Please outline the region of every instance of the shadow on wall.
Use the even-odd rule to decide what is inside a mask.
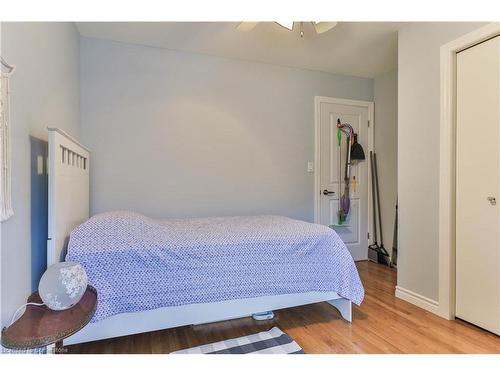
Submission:
[[[47,266],[47,262],[46,258],[47,250],[48,216],[48,176],[47,169],[48,147],[48,142],[34,137],[30,135],[31,153],[31,289],[35,292],[38,288],[38,284],[41,277]]]

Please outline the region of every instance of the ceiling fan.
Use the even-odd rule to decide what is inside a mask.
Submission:
[[[317,34],[321,34],[326,32],[330,30],[336,26],[338,22],[321,22],[313,21],[309,22],[314,26],[314,28]],[[293,30],[295,23],[299,24],[300,30],[300,36],[303,37],[304,35],[303,26],[304,22],[295,22],[291,21],[279,22],[276,21],[275,23],[291,31]],[[255,28],[259,22],[240,22],[236,28],[240,31],[249,31]]]

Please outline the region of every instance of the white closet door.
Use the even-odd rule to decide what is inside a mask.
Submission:
[[[500,335],[500,257],[499,242],[500,224],[499,217],[500,197],[500,37],[496,37],[465,50],[457,54],[457,107],[456,192],[456,316]]]

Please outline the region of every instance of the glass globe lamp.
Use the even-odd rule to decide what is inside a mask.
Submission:
[[[40,297],[47,307],[53,310],[65,310],[71,308],[79,302],[86,290],[88,283],[88,279],[84,268],[79,264],[75,262],[60,262],[52,265],[46,270],[41,279],[39,285],[39,293]]]

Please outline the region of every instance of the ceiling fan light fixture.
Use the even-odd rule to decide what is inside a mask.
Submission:
[[[290,21],[280,22],[276,21],[274,22],[281,26],[291,31],[293,30],[294,21]]]
[[[330,30],[336,26],[337,24],[337,22],[313,22],[315,30],[316,30],[317,34],[321,34],[326,32]]]

